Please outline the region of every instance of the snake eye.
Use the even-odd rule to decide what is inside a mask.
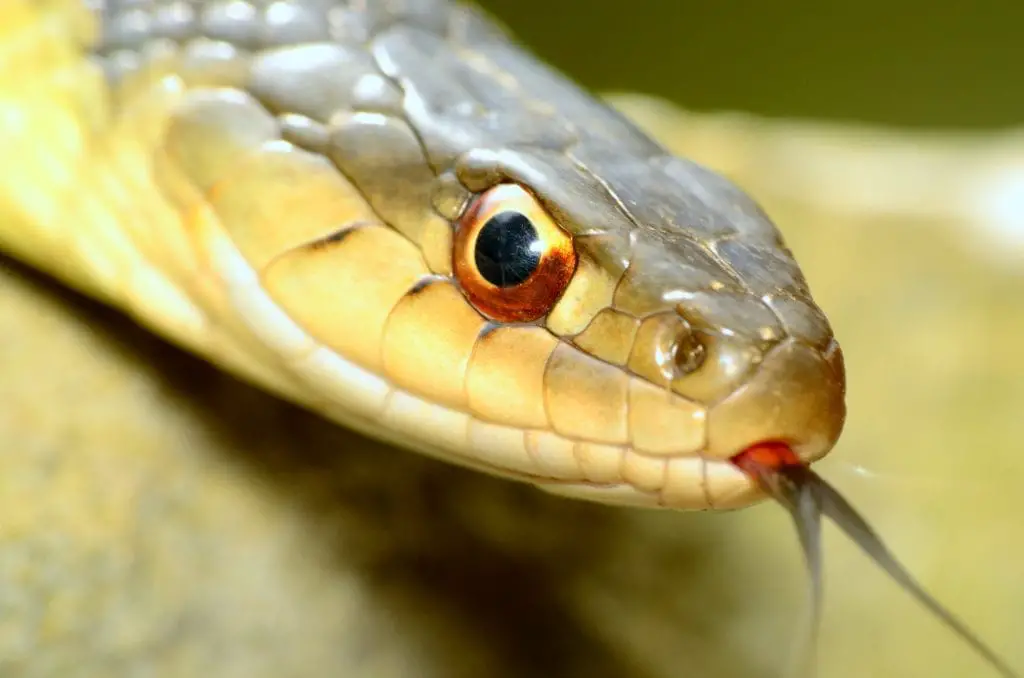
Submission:
[[[468,299],[485,316],[498,322],[530,322],[546,315],[561,295],[575,271],[576,256],[571,236],[558,226],[533,195],[516,184],[499,184],[477,197],[458,221],[454,245],[453,266],[456,278]]]

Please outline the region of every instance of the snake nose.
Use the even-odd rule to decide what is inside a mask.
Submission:
[[[775,345],[765,354],[759,369],[749,380],[709,409],[707,421],[707,446],[705,452],[706,458],[727,459],[754,445],[767,441],[779,441],[788,444],[802,461],[809,463],[821,458],[833,447],[841,432],[845,417],[845,379],[842,354],[838,344],[833,340],[823,352],[794,339],[787,339]]]

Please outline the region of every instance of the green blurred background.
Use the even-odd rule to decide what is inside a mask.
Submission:
[[[1024,87],[1020,86],[1024,59],[1024,2],[931,2],[920,0],[820,3],[785,0],[773,2],[677,2],[662,0],[482,0],[478,3],[506,23],[530,48],[597,91],[628,90],[660,95],[694,110],[736,109],[772,116],[879,122],[906,126],[977,127],[1006,126],[1024,121]]]

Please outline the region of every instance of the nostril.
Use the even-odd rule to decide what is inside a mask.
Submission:
[[[671,312],[652,315],[645,318],[638,329],[628,365],[633,372],[660,385],[669,386],[674,380],[688,375],[697,370],[705,360],[706,350],[701,340],[687,323],[676,314]]]
[[[695,332],[684,333],[672,346],[672,362],[678,376],[683,376],[693,373],[703,365],[707,355],[707,349]]]

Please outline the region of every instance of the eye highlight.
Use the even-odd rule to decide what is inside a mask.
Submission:
[[[530,192],[516,184],[499,184],[477,197],[457,224],[453,254],[453,267],[456,278],[468,299],[485,316],[499,322],[531,322],[547,314],[566,288],[576,268],[576,255],[571,236],[559,227]]]

